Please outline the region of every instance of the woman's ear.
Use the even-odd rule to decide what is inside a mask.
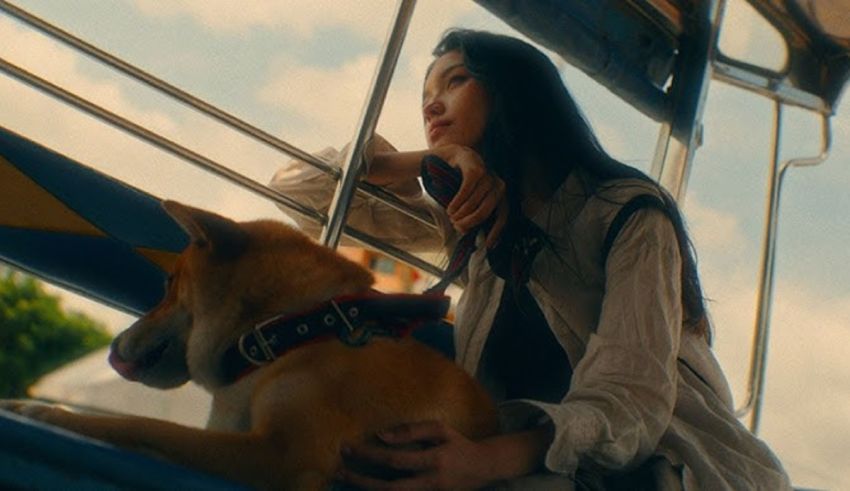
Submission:
[[[239,223],[219,215],[173,201],[167,200],[162,203],[163,207],[169,214],[188,234],[192,243],[198,248],[209,250],[213,258],[220,260],[234,259],[243,253],[248,243],[248,234]]]

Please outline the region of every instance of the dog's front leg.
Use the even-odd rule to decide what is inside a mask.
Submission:
[[[157,454],[173,461],[263,489],[286,489],[291,476],[283,475],[283,443],[255,433],[242,433],[202,430],[155,419],[131,416],[100,416],[75,413],[59,407],[31,401],[1,401],[0,408],[13,411],[25,416],[123,447]]]

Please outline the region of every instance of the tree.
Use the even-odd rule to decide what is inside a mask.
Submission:
[[[46,292],[41,283],[33,278],[14,271],[0,269],[0,398],[25,397],[27,388],[41,376],[68,362],[109,343],[111,338],[104,325],[80,313],[67,311],[62,307],[60,298]]]

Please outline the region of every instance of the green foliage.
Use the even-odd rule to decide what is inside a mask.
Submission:
[[[0,398],[26,397],[26,388],[44,374],[91,351],[106,345],[110,342],[110,336],[102,324],[80,313],[64,311],[59,298],[46,292],[40,282],[28,276],[12,271],[0,269]]]

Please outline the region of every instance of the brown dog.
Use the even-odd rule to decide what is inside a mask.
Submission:
[[[213,394],[212,412],[205,431],[149,418],[92,416],[74,413],[51,406],[6,402],[5,407],[68,429],[129,448],[154,452],[174,461],[264,489],[326,489],[340,463],[340,443],[362,441],[379,430],[407,422],[439,420],[474,439],[496,432],[496,409],[487,395],[467,374],[449,360],[407,336],[370,336],[376,331],[393,330],[399,319],[434,316],[433,298],[421,306],[418,297],[405,296],[381,314],[382,297],[371,292],[372,274],[279,221],[238,222],[170,201],[163,206],[190,235],[191,243],[179,258],[162,303],[115,339],[110,361],[123,376],[159,388],[175,387],[192,379]],[[281,353],[274,350],[282,338],[306,338]],[[265,322],[259,335],[251,334]]]

